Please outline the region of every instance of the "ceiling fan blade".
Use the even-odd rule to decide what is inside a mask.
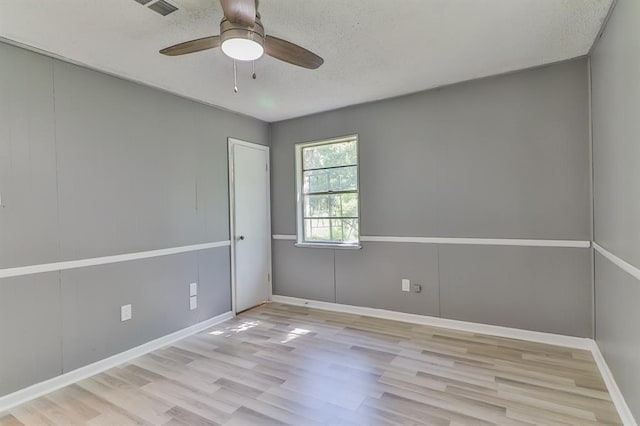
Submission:
[[[291,64],[310,69],[316,69],[322,65],[324,61],[321,57],[306,49],[285,40],[275,37],[267,35],[265,41],[265,53],[275,58]]]
[[[210,36],[181,43],[165,48],[159,51],[162,54],[169,56],[175,56],[187,54],[201,51],[214,48],[220,46],[220,36]]]
[[[225,16],[230,22],[244,25],[252,27],[254,26],[256,18],[256,0],[220,0],[221,5]]]

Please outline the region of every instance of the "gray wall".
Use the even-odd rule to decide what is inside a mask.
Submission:
[[[638,24],[640,17],[640,2],[633,0],[619,0],[592,57],[592,96],[594,139],[594,187],[595,241],[611,253],[636,267],[640,267],[640,120],[640,28]],[[635,417],[640,419],[640,318],[638,309],[640,301],[640,282],[598,254],[595,262],[596,294],[596,339]]]
[[[0,255],[0,269],[158,249],[229,239],[227,143],[228,136],[268,144],[268,125],[257,120],[227,112],[0,43]],[[0,279],[0,396],[117,353],[230,310],[230,248],[224,247],[156,258],[12,278]],[[188,287],[190,282],[199,282],[199,308],[193,312],[188,310]],[[133,321],[119,322],[120,305],[133,303]]]
[[[587,60],[582,59],[560,64],[272,124],[272,226],[274,234],[295,234],[295,182],[294,147],[296,143],[356,133],[360,136],[361,235],[591,240],[591,221],[589,174],[589,140]],[[275,240],[273,246],[275,294],[365,306],[580,336],[592,337],[592,302],[591,256],[590,249],[427,245],[400,243],[364,243],[361,251],[295,248],[292,241]],[[402,293],[399,288],[402,277],[424,285],[422,294]]]

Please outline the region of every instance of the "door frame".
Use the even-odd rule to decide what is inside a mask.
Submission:
[[[269,242],[268,259],[269,271],[268,282],[269,286],[268,291],[268,299],[270,302],[273,292],[272,255],[272,249],[270,189],[270,147],[263,145],[230,137],[228,139],[228,163],[229,203],[230,242],[231,262],[231,286],[232,312],[234,316],[237,314],[236,309],[237,303],[236,260],[236,242],[237,244],[236,231],[235,214],[236,210],[235,206],[234,151],[234,146],[241,146],[261,150],[266,153],[266,162],[267,171],[266,175],[267,193],[267,216],[268,230],[267,228]]]

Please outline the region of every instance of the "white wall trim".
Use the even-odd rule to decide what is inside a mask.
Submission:
[[[595,242],[594,241],[593,246],[596,251],[620,268],[638,280],[640,280],[640,269],[613,254]]]
[[[278,234],[274,234],[273,236],[272,234],[272,239],[277,240],[291,240],[295,241],[296,240],[296,236],[294,235],[288,235]]]
[[[136,347],[88,365],[33,385],[0,398],[0,413],[11,408],[87,378],[93,376],[143,355],[171,344],[186,337],[200,332],[234,317],[233,313],[229,311],[215,317],[151,341]]]
[[[203,250],[220,247],[230,246],[230,240],[222,241],[170,248],[148,251],[84,259],[18,267],[12,268],[0,269],[0,278],[5,278],[33,274],[65,270],[106,264],[122,262],[156,257]]]
[[[638,426],[629,407],[626,402],[617,384],[611,371],[608,366],[602,353],[596,341],[590,339],[592,354],[608,390],[613,402],[622,421],[625,426]]]
[[[450,244],[473,245],[489,245],[512,246],[545,247],[559,247],[590,248],[590,241],[556,240],[518,239],[504,239],[482,238],[459,238],[437,237],[398,237],[376,236],[362,236],[360,241],[367,242],[397,242],[412,243],[435,244]]]
[[[580,349],[591,350],[591,339],[518,329],[507,327],[491,325],[413,314],[366,307],[348,305],[297,298],[285,296],[273,295],[271,300],[274,302],[300,306],[304,306],[331,311],[347,313],[418,324],[469,332],[522,340]]]
[[[558,247],[581,248],[587,248],[591,247],[591,241],[569,240],[550,240],[528,239],[504,239],[482,238],[460,238],[438,237],[407,237],[385,236],[360,236],[360,242],[381,242],[404,243],[441,244],[476,245],[509,246],[544,247]],[[275,234],[271,237],[275,240],[296,240],[296,235],[291,235]]]

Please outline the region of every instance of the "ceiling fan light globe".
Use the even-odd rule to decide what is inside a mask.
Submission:
[[[245,38],[230,38],[223,41],[221,47],[224,54],[236,60],[245,61],[250,61],[259,59],[264,53],[264,49],[261,44],[253,40]]]

